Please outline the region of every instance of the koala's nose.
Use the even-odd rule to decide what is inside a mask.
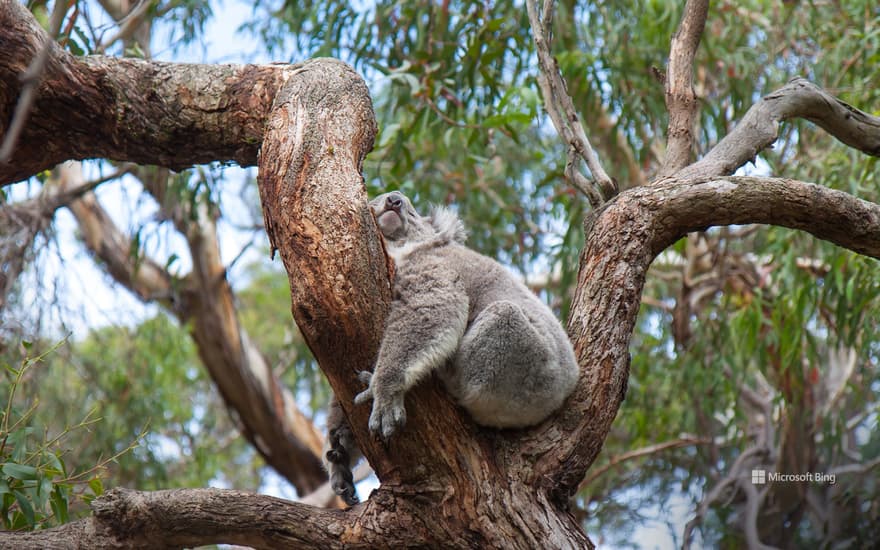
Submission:
[[[392,194],[394,195],[389,195],[386,199],[386,204],[387,208],[391,208],[397,210],[401,208],[402,204],[402,200],[400,196],[396,194]]]

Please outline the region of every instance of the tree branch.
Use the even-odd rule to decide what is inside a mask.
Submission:
[[[99,204],[93,192],[89,191],[68,205],[79,225],[83,240],[90,251],[103,261],[107,272],[117,281],[143,301],[156,301],[173,312],[177,304],[177,296],[172,284],[172,277],[161,264],[149,258],[135,258],[132,253],[130,240],[116,227],[109,215]],[[67,193],[82,188],[83,177],[79,164],[68,163],[59,167],[57,174],[61,193]]]
[[[653,185],[631,189],[622,193],[587,221],[587,241],[582,252],[577,289],[573,300],[568,327],[583,374],[578,386],[561,411],[544,426],[523,435],[524,455],[539,456],[535,474],[539,478],[546,476],[546,490],[563,501],[575,490],[598,453],[625,394],[629,364],[628,344],[635,322],[646,271],[654,257],[687,233],[718,225],[765,223],[802,230],[841,246],[880,259],[880,206],[819,185],[776,178],[736,177],[684,181],[676,177]]]
[[[667,150],[663,165],[659,173],[660,177],[672,174],[689,164],[695,140],[693,132],[699,111],[699,104],[693,88],[693,62],[704,29],[708,11],[708,0],[687,0],[679,27],[672,39],[666,78],[665,100],[669,116]]]
[[[720,499],[729,486],[739,486],[739,480],[746,476],[746,471],[754,465],[758,456],[766,452],[766,448],[760,444],[749,448],[737,457],[726,476],[717,482],[701,501],[694,516],[685,526],[682,548],[686,550],[690,548],[692,532],[702,521],[712,503]],[[750,516],[751,526],[746,528],[751,532],[755,529],[754,518]],[[752,505],[752,512],[756,515],[758,509]],[[754,505],[754,500],[750,497],[750,504]]]
[[[283,82],[287,66],[191,65],[91,56],[75,58],[50,41],[48,57],[29,120],[23,130],[10,162],[0,165],[0,186],[21,180],[66,160],[97,157],[143,164],[157,164],[176,169],[213,161],[234,161],[243,166],[255,164],[268,113],[275,94]],[[3,45],[3,54],[0,58],[0,132],[5,134],[22,89],[20,78],[48,37],[21,2],[2,0],[0,4],[0,41]]]
[[[191,333],[202,361],[228,407],[235,411],[243,434],[271,466],[294,485],[301,494],[306,494],[319,487],[327,479],[319,460],[322,441],[313,424],[296,408],[294,398],[278,379],[238,323],[233,296],[222,265],[213,221],[203,208],[192,216],[190,227],[184,227],[192,253],[193,271],[178,285],[173,285],[171,276],[160,264],[149,258],[132,257],[130,241],[116,226],[91,192],[69,206],[77,221],[87,247],[102,260],[114,279],[145,301],[156,301],[184,322],[191,320]],[[78,164],[68,163],[59,169],[62,188],[77,187],[82,178]]]
[[[866,463],[845,465],[832,468],[829,473],[833,475],[840,475],[857,474],[862,475],[880,466],[880,457],[879,457]]]
[[[600,467],[592,469],[580,484],[578,491],[588,486],[594,481],[616,466],[627,461],[648,456],[662,452],[666,450],[712,443],[712,438],[688,436],[636,449],[614,456],[608,460],[608,462]]]
[[[804,118],[818,125],[843,143],[872,156],[880,156],[880,118],[865,113],[836,98],[817,86],[799,77],[790,81],[787,85],[768,95],[752,106],[737,126],[714,147],[704,158],[674,174],[678,180],[694,178],[728,175],[747,162],[754,161],[758,153],[773,143],[778,138],[780,121],[795,118]]]
[[[58,35],[68,6],[68,2],[62,1],[55,1],[49,24],[50,34],[43,33],[41,37],[44,42],[28,66],[26,71],[19,76],[22,87],[9,127],[4,129],[2,145],[0,145],[0,165],[8,163],[21,132],[24,128],[37,94],[37,87],[43,77],[49,54],[53,47],[57,47],[54,42],[54,37]]]
[[[553,1],[544,1],[542,13],[538,13],[536,0],[527,0],[526,4],[530,24],[535,42],[540,71],[538,79],[547,112],[561,137],[569,146],[568,158],[565,173],[570,183],[587,196],[593,208],[617,194],[617,186],[603,169],[591,145],[574,107],[556,61],[550,52],[549,38],[553,8]],[[596,182],[590,182],[576,169],[581,160],[585,161]]]
[[[353,517],[338,510],[321,509],[273,497],[232,490],[214,489],[186,489],[144,492],[118,488],[108,492],[91,503],[94,516],[52,529],[28,532],[0,532],[0,547],[24,550],[71,547],[97,549],[136,548],[179,548],[218,544],[235,544],[259,549],[290,548],[341,548],[345,542],[341,536]]]

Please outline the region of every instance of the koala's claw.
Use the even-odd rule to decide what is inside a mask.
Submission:
[[[325,453],[325,457],[329,462],[334,463],[340,464],[344,463],[345,459],[345,454],[335,449],[332,448]]]
[[[389,439],[404,426],[406,419],[406,412],[402,399],[395,399],[391,403],[381,404],[375,401],[373,407],[369,421],[369,428],[372,433],[387,441]]]

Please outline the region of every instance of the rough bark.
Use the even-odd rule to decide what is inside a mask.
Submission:
[[[408,423],[405,431],[386,445],[371,438],[366,429],[369,407],[352,407],[352,398],[360,388],[355,373],[370,368],[377,350],[390,293],[388,265],[367,204],[360,172],[362,159],[373,143],[375,124],[368,92],[360,79],[346,66],[325,61],[305,63],[277,98],[262,152],[259,179],[269,240],[280,253],[290,277],[294,317],[348,415],[363,450],[383,484],[377,493],[355,510],[359,533],[381,529],[395,544],[458,547],[581,547],[590,543],[558,501],[553,501],[546,492],[535,492],[529,467],[518,457],[514,445],[517,436],[480,430],[454,408],[436,383],[424,385],[407,397]],[[363,543],[366,539],[351,538],[350,543]]]
[[[151,62],[98,56],[73,57],[52,42],[34,105],[10,162],[0,166],[0,186],[26,178],[66,160],[100,158],[160,165],[175,169],[213,161],[234,161],[244,166],[255,164],[267,116],[275,93],[285,77],[284,67],[276,65],[203,65]],[[23,5],[15,0],[1,0],[0,5],[0,119],[0,136],[7,132],[22,86],[21,78],[31,60],[43,47],[45,34]]]
[[[573,492],[600,450],[625,393],[629,362],[628,346],[636,318],[646,270],[655,256],[688,233],[717,225],[766,223],[802,230],[841,246],[880,259],[880,206],[819,185],[776,178],[729,177],[703,180],[674,180],[625,191],[588,222],[588,237],[581,259],[577,291],[572,304],[568,327],[584,374],[575,392],[558,416],[549,425],[525,436],[525,455],[540,456],[534,474],[545,488],[562,498]]]
[[[238,491],[214,489],[189,489],[149,492],[139,492],[126,489],[114,489],[92,502],[93,516],[46,531],[1,533],[0,538],[3,547],[24,550],[51,549],[150,549],[181,548],[222,543],[244,545],[259,549],[296,548],[342,548],[341,538],[349,524],[345,513],[337,510],[323,510],[277,498]]]
[[[669,117],[667,150],[663,166],[660,171],[661,176],[669,175],[690,164],[690,160],[695,142],[694,130],[699,113],[699,104],[693,86],[693,67],[695,55],[703,32],[708,12],[709,0],[689,0],[685,6],[679,27],[672,39],[666,76],[665,97]]]

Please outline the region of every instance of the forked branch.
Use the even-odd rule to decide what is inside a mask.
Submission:
[[[671,180],[628,190],[609,203],[591,223],[578,277],[578,288],[572,304],[568,327],[583,374],[575,392],[554,422],[555,426],[575,426],[560,437],[547,428],[536,437],[524,442],[524,453],[543,456],[536,465],[536,475],[546,477],[548,489],[563,498],[573,492],[594,460],[621,404],[626,388],[629,364],[628,346],[635,322],[647,268],[657,255],[688,233],[720,225],[764,223],[806,231],[817,237],[871,257],[880,258],[880,206],[857,198],[847,193],[814,184],[778,178],[725,177],[703,180]]]
[[[617,186],[603,169],[579,119],[556,61],[550,52],[551,28],[553,9],[553,0],[545,0],[540,14],[535,0],[526,0],[529,19],[536,46],[540,71],[537,78],[544,100],[546,110],[559,134],[569,147],[565,174],[571,184],[585,194],[594,208],[616,195],[618,191]],[[579,170],[580,161],[585,161],[595,181],[589,181]]]

